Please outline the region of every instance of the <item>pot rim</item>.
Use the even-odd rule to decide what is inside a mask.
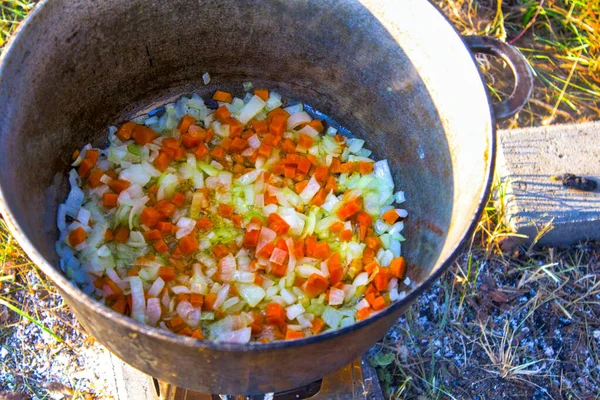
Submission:
[[[93,299],[78,288],[57,268],[42,256],[21,229],[21,224],[14,219],[12,213],[4,201],[4,189],[0,186],[0,211],[12,233],[34,263],[50,278],[60,291],[63,291],[89,309],[127,328],[136,334],[141,334],[170,342],[176,345],[185,346],[196,349],[204,349],[227,352],[254,352],[297,347],[323,341],[332,340],[339,336],[349,334],[393,313],[398,309],[415,301],[442,273],[446,271],[459,255],[463,247],[474,232],[490,195],[496,158],[496,124],[490,97],[485,95],[491,118],[491,128],[489,132],[488,148],[489,160],[484,189],[479,199],[477,208],[468,227],[447,258],[441,263],[440,267],[424,280],[404,297],[373,316],[348,326],[306,338],[290,341],[278,341],[266,343],[252,342],[241,344],[201,340],[179,335],[140,323],[109,308]],[[41,0],[13,34],[0,57],[0,80],[2,80],[2,72],[8,56],[17,46],[18,40],[30,23],[50,0]],[[427,0],[427,2],[437,10],[462,43],[476,67],[480,80],[485,92],[485,81],[473,54],[456,28],[438,6]]]

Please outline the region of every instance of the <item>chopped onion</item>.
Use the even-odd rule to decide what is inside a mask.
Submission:
[[[219,261],[220,275],[219,276],[222,281],[227,282],[231,281],[236,271],[237,263],[236,258],[232,254],[228,254]]]
[[[286,308],[286,313],[287,317],[290,321],[295,319],[298,316],[304,313],[305,311],[304,307],[300,304],[295,304]]]
[[[312,119],[309,114],[303,111],[292,115],[288,118],[287,123],[287,130],[291,130],[295,128],[299,125],[303,123],[307,123],[312,121]]]
[[[230,288],[230,284],[225,284],[219,291],[217,295],[217,297],[214,304],[214,309],[218,309],[224,302],[227,298],[229,293]]]
[[[321,187],[314,175],[313,175],[306,186],[302,191],[300,194],[300,197],[305,204],[308,204],[320,189]]]
[[[147,301],[146,315],[145,322],[149,325],[153,326],[157,324],[161,317],[161,309],[160,300],[157,298],[149,298]]]
[[[332,287],[329,292],[329,305],[339,305],[343,304],[345,296],[345,292],[343,290]]]
[[[254,307],[263,300],[266,294],[265,290],[261,287],[259,285],[243,283],[238,285],[238,291],[240,295],[244,300],[250,307]]]
[[[254,95],[247,104],[244,105],[239,114],[238,119],[243,125],[247,124],[250,120],[256,116],[266,105],[265,101],[263,101],[258,95]]]
[[[152,284],[150,288],[147,293],[149,297],[157,297],[165,286],[165,282],[162,278],[158,277]]]
[[[143,323],[145,322],[146,301],[145,302],[144,290],[142,282],[140,278],[135,276],[129,278],[130,287],[132,300],[132,307],[131,316],[137,321]]]
[[[176,233],[176,239],[180,239],[192,233],[196,225],[196,221],[192,219],[186,217],[182,217],[177,221],[177,225],[178,229]]]
[[[251,336],[251,328],[247,327],[239,330],[231,331],[224,332],[219,335],[216,340],[221,342],[238,343],[249,343]]]

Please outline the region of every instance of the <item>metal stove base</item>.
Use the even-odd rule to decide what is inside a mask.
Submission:
[[[358,359],[344,368],[318,381],[301,388],[295,389],[280,393],[270,393],[262,395],[244,396],[238,396],[218,395],[201,393],[178,388],[150,377],[149,385],[154,386],[155,397],[151,400],[380,400],[384,399],[375,371],[367,362],[362,359]]]

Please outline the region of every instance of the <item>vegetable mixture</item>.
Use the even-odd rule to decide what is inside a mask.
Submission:
[[[75,153],[69,180],[72,188],[65,203],[59,206],[57,223],[61,234],[56,245],[62,270],[87,293],[114,310],[146,324],[193,338],[232,342],[293,340],[346,326],[375,314],[403,296],[410,279],[404,277],[406,263],[401,254],[403,221],[408,212],[393,205],[404,201],[404,192],[395,192],[387,160],[373,162],[363,140],[339,135],[336,129],[311,116],[300,102],[283,108],[281,95],[265,89],[256,89],[242,99],[220,90],[205,102],[199,95],[187,96],[116,128],[109,127],[109,148],[97,149],[88,144]]]

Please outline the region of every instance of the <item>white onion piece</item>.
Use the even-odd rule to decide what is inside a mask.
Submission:
[[[331,289],[330,287],[329,298],[329,305],[339,305],[343,304],[345,296],[345,292],[343,290],[332,287]]]
[[[171,287],[172,292],[175,294],[182,294],[182,293],[186,294],[190,293],[190,289],[186,286],[180,285],[176,286]]]
[[[304,313],[305,311],[304,307],[300,304],[295,304],[286,308],[286,313],[287,317],[290,321],[295,319],[298,316]]]
[[[258,114],[259,114],[262,109],[266,107],[266,102],[262,100],[258,95],[254,95],[250,100],[240,111],[238,118],[239,121],[244,125]]]
[[[143,285],[141,280],[138,276],[134,276],[129,278],[132,301],[132,310],[131,314],[132,318],[141,323],[145,323],[145,318],[146,304]]]
[[[192,219],[186,217],[182,217],[177,221],[177,225],[178,229],[176,232],[176,239],[180,239],[192,233],[193,230],[196,225],[196,221]]]
[[[164,280],[160,277],[158,277],[152,284],[150,288],[147,293],[149,297],[157,297],[165,286],[165,284]]]
[[[251,336],[251,327],[245,328],[233,331],[229,331],[221,333],[216,340],[221,342],[238,343],[249,343]]]
[[[266,227],[262,227],[260,232],[257,246],[256,251],[257,253],[267,244],[271,242],[275,239],[277,235],[276,232]]]
[[[316,179],[313,175],[306,186],[302,191],[299,196],[305,204],[308,204],[321,188],[320,185]]]
[[[310,126],[308,125],[305,126],[296,132],[298,132],[300,134],[304,134],[313,138],[315,138],[319,136],[319,132]]]
[[[228,254],[228,255],[222,258],[219,262],[219,268],[220,272],[219,276],[222,281],[227,282],[231,281],[236,271],[237,264],[236,259],[232,254]]]
[[[255,134],[248,138],[248,144],[251,148],[256,149],[260,147],[261,143],[261,142],[257,135]]]
[[[157,324],[161,317],[161,309],[160,300],[157,298],[149,298],[147,301],[146,316],[146,320],[145,320],[147,324],[153,326]]]
[[[225,284],[219,291],[217,295],[217,297],[214,304],[214,308],[217,309],[222,305],[227,298],[229,293],[230,288],[230,284]]]
[[[303,111],[294,114],[289,117],[287,121],[287,130],[291,130],[295,128],[299,125],[303,123],[307,123],[312,121],[312,119],[309,114]]]
[[[369,274],[366,272],[362,272],[356,276],[352,284],[355,287],[365,286],[368,283],[369,279]]]

